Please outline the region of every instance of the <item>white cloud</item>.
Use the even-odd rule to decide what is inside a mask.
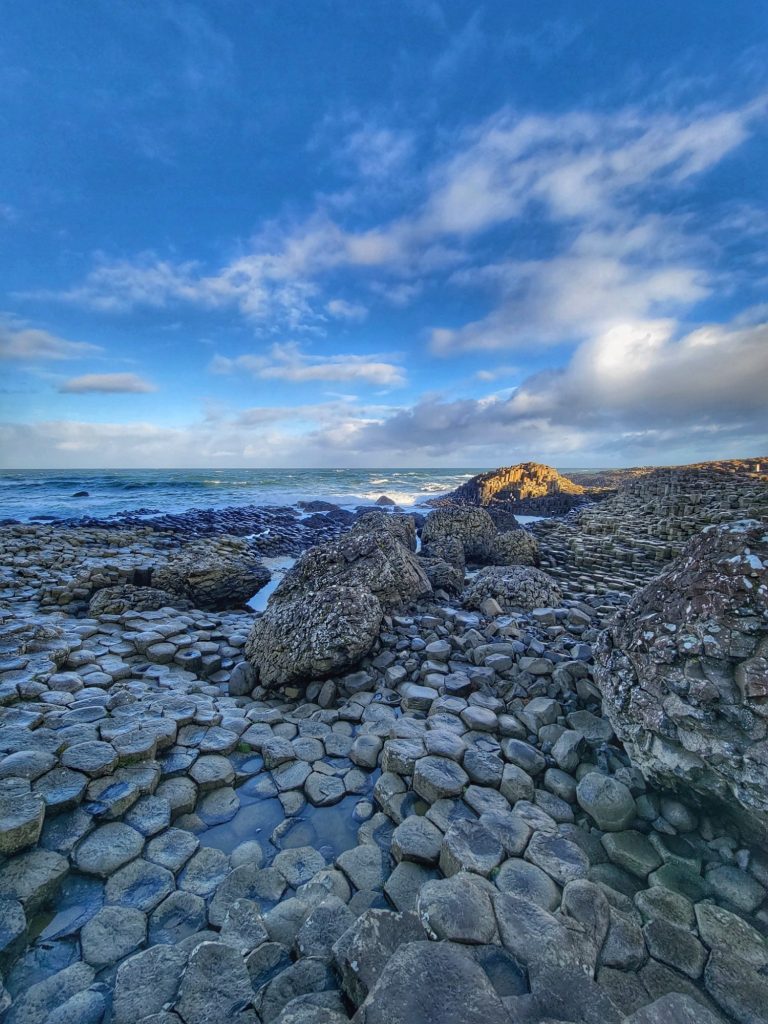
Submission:
[[[343,299],[332,299],[326,305],[327,312],[334,318],[356,322],[360,322],[366,319],[368,312],[367,308],[361,304],[349,302]]]
[[[328,381],[339,382],[359,382],[388,388],[402,386],[407,382],[404,370],[396,364],[376,357],[347,354],[316,356],[304,352],[294,342],[272,345],[268,356],[243,355],[232,358],[216,355],[209,365],[210,372],[218,374],[230,373],[238,369],[244,370],[263,380],[274,379],[298,382]]]
[[[100,347],[89,343],[69,341],[44,330],[6,324],[0,322],[0,359],[39,361],[78,359],[101,351]]]
[[[88,374],[69,379],[61,384],[57,389],[63,393],[73,393],[77,394],[92,393],[147,393],[156,391],[157,387],[149,381],[135,373],[114,373],[110,374]]]

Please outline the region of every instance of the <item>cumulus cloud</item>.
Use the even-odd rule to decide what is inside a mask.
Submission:
[[[298,382],[326,381],[331,382],[357,382],[389,388],[402,386],[407,382],[404,370],[395,363],[382,360],[375,356],[344,354],[325,356],[317,356],[306,353],[295,343],[273,344],[268,356],[244,355],[232,358],[216,355],[209,365],[209,371],[218,374],[227,374],[239,369],[247,371],[260,379],[274,379]]]
[[[0,322],[0,359],[15,360],[43,361],[50,360],[68,360],[81,358],[101,351],[100,347],[89,343],[69,341],[47,331],[23,326],[15,326]]]
[[[156,386],[146,379],[134,373],[112,373],[110,374],[88,374],[69,379],[61,384],[58,388],[59,392],[80,394],[91,393],[149,393],[157,390]]]

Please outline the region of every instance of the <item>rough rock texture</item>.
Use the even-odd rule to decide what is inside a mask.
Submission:
[[[522,567],[494,566],[480,570],[465,590],[463,600],[466,607],[480,609],[488,598],[494,598],[504,610],[515,608],[529,609],[559,605],[562,597],[561,591],[554,580],[544,572],[532,567]]]
[[[373,530],[359,525],[337,540],[308,550],[287,573],[273,594],[270,603],[279,604],[302,598],[308,593],[333,585],[364,587],[377,597],[384,607],[394,607],[430,594],[432,587],[418,559],[400,538],[398,532],[405,539],[409,537],[408,524],[397,530],[397,520],[411,519],[380,513],[384,525],[379,526],[378,520]],[[386,524],[388,520],[394,521],[390,529]]]
[[[491,562],[496,565],[527,565],[538,566],[540,562],[539,544],[535,537],[525,529],[521,528],[499,532],[494,539],[489,557]]]
[[[256,621],[245,646],[246,657],[259,671],[261,685],[268,686],[309,680],[343,672],[354,666],[371,647],[378,633],[383,614],[381,602],[363,586],[331,585],[288,601],[271,601],[264,615]]]
[[[512,512],[564,512],[580,501],[584,491],[583,487],[558,473],[553,467],[533,462],[526,462],[516,465],[497,469],[477,475],[455,490],[449,498],[455,502],[486,506],[497,502]]]
[[[136,586],[132,584],[124,584],[97,590],[89,604],[89,614],[95,616],[106,614],[122,614],[127,611],[151,611],[166,607],[184,607],[189,603],[177,594],[173,594],[168,591],[153,587]]]
[[[436,508],[428,517],[422,531],[422,541],[425,552],[431,555],[442,553],[435,546],[450,540],[457,541],[461,544],[466,561],[482,564],[487,562],[491,554],[497,531],[492,519],[484,509],[458,505]]]
[[[602,635],[598,650],[596,679],[602,691],[605,711],[632,759],[648,779],[699,797],[704,805],[716,801],[727,811],[735,812],[747,832],[768,837],[768,793],[765,786],[768,758],[768,528],[753,519],[705,529],[667,570],[634,596],[627,608]]]
[[[189,543],[173,558],[152,573],[153,586],[187,598],[199,609],[222,609],[242,606],[271,579],[271,573],[259,560],[247,541],[234,537],[224,536],[216,539]]]

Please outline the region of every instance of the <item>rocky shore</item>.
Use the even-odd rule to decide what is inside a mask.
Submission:
[[[333,506],[206,513],[152,526],[133,520],[0,526],[0,1010],[9,1024],[508,1024],[699,1024],[768,1022],[768,481],[763,460],[629,474],[605,500],[521,530],[510,506],[493,517],[480,500],[440,506],[425,520],[382,509],[351,513]],[[298,559],[279,577],[269,570],[274,554]],[[257,614],[245,602],[268,591],[265,609]]]

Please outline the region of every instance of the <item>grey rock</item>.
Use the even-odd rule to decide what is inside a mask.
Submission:
[[[186,1024],[257,1024],[257,1017],[252,1007],[253,991],[243,958],[235,948],[222,942],[203,942],[192,951],[187,967],[183,974],[174,1006]]]
[[[417,912],[420,920],[430,938],[469,944],[483,944],[493,942],[496,935],[496,927],[491,898],[480,877],[467,873],[459,873],[448,879],[427,882],[420,891],[417,903]]]
[[[387,910],[371,909],[360,915],[335,942],[332,950],[334,961],[341,977],[343,990],[355,1006],[359,1006],[366,998],[392,954],[401,946],[424,938],[424,931],[416,915],[411,913],[395,913]]]
[[[614,831],[619,832],[625,830],[633,820],[636,814],[634,800],[628,787],[613,777],[603,775],[597,772],[590,772],[581,779],[577,788],[577,799],[581,808],[593,818],[598,827],[604,831]]]

